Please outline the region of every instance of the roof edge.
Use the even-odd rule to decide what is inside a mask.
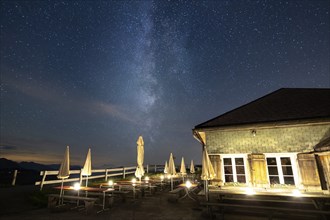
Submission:
[[[330,90],[330,88],[285,88],[285,87],[276,90],[272,92],[258,98],[254,100],[240,106],[224,113],[206,121],[195,126],[194,129],[204,128],[202,127],[204,126],[202,125],[221,117],[222,117],[235,111],[245,107],[246,106],[259,101],[260,100],[280,92],[284,90],[298,90],[302,89],[307,90]],[[260,123],[273,122],[271,121],[267,121],[263,122],[257,122]],[[210,127],[224,127],[222,126],[207,126]],[[291,119],[293,120],[297,120],[298,118],[296,119]],[[226,126],[230,126],[228,125],[223,125]],[[205,128],[207,128],[207,127],[203,127]],[[235,125],[237,124],[232,124]],[[301,120],[300,118],[299,120]]]
[[[212,126],[206,127],[194,128],[193,131],[203,131],[219,129],[223,130],[227,130],[248,129],[264,128],[273,127],[281,127],[286,126],[293,127],[303,125],[313,125],[330,124],[330,117],[325,117],[327,118],[321,117],[323,118],[317,118],[303,119],[305,120],[300,119],[296,119],[288,121],[289,120],[283,121],[272,121],[253,123],[249,123],[241,124],[243,123],[238,124],[234,124],[221,126]]]

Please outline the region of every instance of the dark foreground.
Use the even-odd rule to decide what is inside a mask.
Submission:
[[[233,220],[237,219],[252,220],[254,219],[259,220],[268,219],[267,216],[261,216],[242,213],[238,214],[234,212],[226,214],[223,217],[215,211],[213,216],[208,215],[205,207],[190,199],[186,198],[177,202],[168,202],[168,191],[159,192],[151,196],[149,195],[135,200],[128,198],[126,202],[119,200],[115,200],[113,207],[110,210],[96,214],[100,207],[96,206],[94,211],[87,215],[84,211],[79,211],[76,209],[71,209],[73,206],[68,205],[54,210],[50,210],[45,207],[46,204],[42,204],[37,198],[31,197],[32,194],[38,194],[38,188],[33,186],[16,186],[18,187],[6,188],[0,188],[0,193],[1,197],[0,202],[0,219],[29,219],[33,220],[40,219],[53,219],[55,220],[68,219],[72,220],[77,219],[95,219],[142,220],[191,220],[214,219],[224,219]],[[280,218],[272,218],[275,219],[292,219],[292,217],[286,217],[284,216]],[[199,201],[203,201],[204,197],[200,196]],[[302,220],[311,218],[298,217]]]

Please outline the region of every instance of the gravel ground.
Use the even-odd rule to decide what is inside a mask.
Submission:
[[[133,200],[132,198],[128,198],[126,202],[116,199],[113,206],[110,210],[97,214],[97,211],[102,209],[97,205],[92,212],[87,215],[86,212],[75,209],[71,209],[74,205],[68,205],[52,210],[45,208],[39,208],[33,205],[33,203],[29,197],[33,194],[38,193],[39,188],[32,186],[15,186],[17,187],[0,188],[0,219],[17,220],[25,219],[38,220],[57,220],[68,219],[72,220],[79,219],[79,220],[90,219],[133,220],[199,220],[212,219],[206,212],[206,209],[187,197],[177,202],[168,202],[168,192],[157,192],[155,195],[151,196],[150,195]],[[267,219],[267,216],[252,216],[248,214],[239,214],[231,213],[225,215],[223,219],[220,214],[216,214],[213,219],[246,220],[263,220]],[[204,200],[203,195],[198,200]],[[291,219],[292,217],[280,219]]]

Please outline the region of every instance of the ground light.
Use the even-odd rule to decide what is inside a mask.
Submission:
[[[301,196],[301,192],[297,189],[294,189],[292,192],[293,197],[294,196],[299,197]]]
[[[255,194],[255,190],[254,192],[253,188],[246,188],[246,190],[245,190],[247,195],[254,195]]]
[[[112,180],[109,180],[108,185],[111,187],[113,187],[114,184]]]

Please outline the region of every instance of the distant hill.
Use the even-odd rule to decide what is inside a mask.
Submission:
[[[26,161],[18,163],[19,165],[22,169],[33,170],[41,171],[42,170],[48,170],[51,168],[47,165],[45,165],[33,162],[24,162]]]
[[[4,158],[0,158],[0,170],[16,170],[14,169],[21,170],[32,170],[36,171],[49,170],[58,170],[60,166],[61,165],[57,164],[46,165],[33,162],[18,162],[20,163]],[[71,164],[70,169],[75,170],[82,168],[81,167],[76,165],[72,165]]]
[[[19,169],[21,168],[17,162],[12,161],[5,158],[0,158],[0,170],[12,170]]]

